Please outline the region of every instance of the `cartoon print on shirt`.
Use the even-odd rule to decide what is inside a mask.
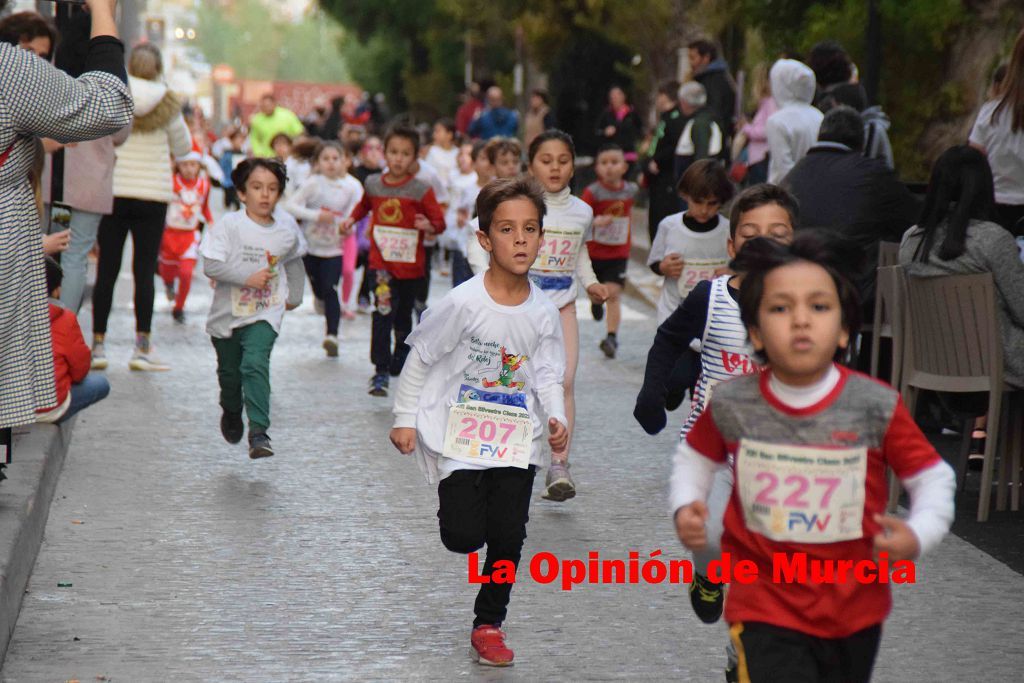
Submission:
[[[519,381],[514,381],[514,374],[522,365],[527,359],[527,355],[518,355],[507,353],[506,347],[500,346],[501,360],[501,369],[497,380],[489,380],[485,378],[482,381],[485,388],[500,386],[516,389],[521,389],[525,387],[525,382]]]

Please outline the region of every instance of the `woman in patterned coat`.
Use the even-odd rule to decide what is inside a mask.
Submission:
[[[43,254],[40,236],[40,219],[29,178],[36,148],[36,138],[49,137],[64,143],[95,139],[117,131],[130,123],[133,105],[126,83],[123,44],[118,40],[113,10],[117,0],[85,0],[91,12],[92,30],[84,74],[76,80],[24,49],[0,43],[0,235],[0,429],[35,422],[36,410],[55,407],[56,399]]]

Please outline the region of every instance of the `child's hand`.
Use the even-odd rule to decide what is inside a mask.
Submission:
[[[350,233],[356,221],[352,217],[348,217],[341,222],[340,229],[346,235]]]
[[[608,297],[608,291],[604,284],[593,284],[586,289],[589,297],[593,303],[598,304],[604,303]]]
[[[333,212],[325,208],[321,208],[317,220],[318,223],[327,225],[331,224],[335,221],[336,217]]]
[[[416,430],[413,428],[393,428],[390,432],[390,439],[393,444],[402,454],[409,455],[414,451],[416,440]]]
[[[696,501],[688,505],[682,507],[675,513],[675,521],[677,534],[683,545],[692,551],[698,551],[704,549],[707,543],[706,526],[706,521],[709,513],[705,503],[701,501]]]
[[[434,230],[433,226],[425,215],[417,213],[415,219],[415,225],[416,229],[425,232],[433,232]]]
[[[613,216],[609,215],[602,215],[594,218],[593,221],[593,225],[596,227],[606,227],[611,224],[613,220]]]
[[[568,446],[568,440],[569,436],[567,427],[558,420],[551,418],[548,423],[550,435],[548,439],[549,444],[552,450],[553,454],[563,454]]]
[[[269,268],[263,268],[249,276],[245,282],[245,286],[256,289],[261,289],[265,288],[273,276],[273,274]]]
[[[289,311],[294,310],[300,307],[301,303],[291,304],[286,302],[286,311]]]
[[[672,278],[679,278],[681,275],[686,262],[680,255],[675,253],[670,253],[661,261],[660,269],[663,275]]]
[[[890,560],[911,560],[917,557],[920,552],[920,544],[916,535],[906,522],[894,516],[877,514],[873,518],[882,527],[882,531],[874,536],[874,550],[876,559],[881,552],[888,552]]]

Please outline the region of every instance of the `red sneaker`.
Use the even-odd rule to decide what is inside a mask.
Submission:
[[[496,625],[482,625],[474,628],[471,637],[472,652],[471,656],[482,665],[501,667],[513,665],[514,652],[505,645],[505,633]]]

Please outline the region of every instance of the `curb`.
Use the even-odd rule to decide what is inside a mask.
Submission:
[[[23,598],[42,542],[50,507],[74,427],[75,418],[60,426],[36,424],[14,435],[13,463],[6,470],[8,479],[0,484],[0,663],[5,658],[8,646],[17,622]]]

